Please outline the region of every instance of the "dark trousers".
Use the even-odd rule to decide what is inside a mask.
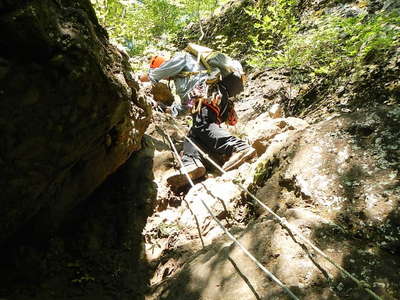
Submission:
[[[221,155],[225,154],[229,155],[233,152],[237,152],[242,151],[250,147],[248,143],[231,135],[228,131],[219,125],[216,113],[210,108],[206,106],[203,106],[200,112],[193,116],[193,125],[189,132],[188,137],[205,152],[212,155]],[[185,139],[182,159],[185,166],[195,163],[199,163],[201,160],[201,155],[197,149],[189,142]]]

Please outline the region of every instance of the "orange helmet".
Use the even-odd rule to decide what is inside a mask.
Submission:
[[[150,68],[157,68],[159,67],[166,61],[164,57],[160,56],[155,56],[151,58],[150,64]]]

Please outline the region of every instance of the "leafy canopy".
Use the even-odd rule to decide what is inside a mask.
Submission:
[[[298,16],[300,0],[272,0],[263,5],[257,5],[246,10],[247,14],[254,20],[254,32],[250,37],[253,45],[250,57],[250,65],[257,67],[263,66],[278,67],[287,67],[308,72],[311,76],[322,75],[332,75],[352,69],[358,69],[367,64],[382,62],[389,56],[387,53],[400,46],[400,15],[398,11],[387,12],[381,11],[374,14],[362,13],[358,15],[349,17],[330,15],[318,15],[312,28],[304,28],[299,15]]]
[[[217,0],[122,0],[91,0],[101,24],[105,27],[109,34],[112,41],[125,47],[130,55],[138,55],[142,54],[144,50],[150,46],[159,47],[165,44],[168,40],[172,38],[191,22],[198,22],[199,18],[204,18],[213,14],[215,10],[221,3]]]
[[[277,66],[285,66],[308,70],[314,74],[331,74],[339,72],[345,72],[353,68],[357,69],[366,64],[381,63],[390,56],[387,51],[390,51],[400,46],[400,15],[394,12],[389,14],[385,13],[380,13],[373,15],[361,14],[357,16],[344,18],[336,16],[326,16],[322,18],[319,27],[298,35],[289,40],[287,44],[283,47],[283,53],[276,56],[270,59],[270,64]]]
[[[304,70],[312,76],[332,74],[342,72],[384,59],[386,53],[400,46],[400,17],[398,11],[388,12],[381,11],[374,14],[363,13],[355,16],[348,17],[325,14],[320,11],[315,13],[314,25],[307,28],[301,20],[301,0],[270,0],[253,2],[245,11],[251,22],[250,28],[242,28],[245,33],[237,43],[247,44],[249,38],[253,46],[247,50],[248,63],[255,67],[269,66],[276,67],[289,67],[296,70]],[[156,50],[171,50],[168,41],[185,34],[184,27],[193,22],[212,16],[217,8],[228,2],[226,0],[91,0],[97,13],[100,22],[108,31],[112,41],[125,47],[131,56],[135,56],[152,53]],[[227,46],[227,36],[215,35],[212,40],[231,55],[238,45],[234,43]],[[202,32],[198,32],[199,38]]]

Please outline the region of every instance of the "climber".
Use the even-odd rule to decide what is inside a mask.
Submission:
[[[212,85],[205,83],[210,76],[205,72],[198,72],[205,70],[204,66],[196,60],[195,56],[186,52],[182,52],[167,61],[159,56],[155,56],[151,60],[149,72],[140,77],[140,81],[150,81],[154,83],[160,80],[169,78],[173,79],[176,87],[176,91],[181,100],[181,105],[176,105],[171,107],[172,115],[176,116],[192,111],[192,126],[189,132],[188,137],[206,151],[212,154],[223,155],[230,155],[230,159],[223,165],[223,169],[228,171],[237,167],[244,162],[255,156],[256,152],[248,143],[232,135],[219,125],[228,119],[230,108],[228,95],[223,86],[217,83]],[[201,156],[198,150],[189,142],[185,140],[184,145],[182,161],[187,172],[192,180],[205,176],[206,170],[201,160]],[[188,184],[187,178],[182,171],[177,174],[172,176],[167,179],[168,184],[175,190]],[[194,74],[191,76],[179,76],[184,72],[189,72]]]
[[[204,82],[207,77],[207,73],[200,73],[194,76],[190,77],[176,76],[183,71],[196,72],[194,71],[205,70],[196,60],[193,56],[187,53],[183,53],[177,55],[167,62],[165,58],[161,56],[155,56],[151,58],[150,65],[150,69],[149,73],[143,74],[140,78],[141,82],[151,81],[152,83],[156,83],[163,79],[173,79],[175,84],[176,92],[180,98],[182,104],[174,103],[170,106],[170,111],[173,116],[179,116],[187,114],[189,111],[189,102],[191,98],[189,94],[199,82]]]

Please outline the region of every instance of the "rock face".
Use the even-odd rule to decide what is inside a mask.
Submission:
[[[399,135],[398,131],[400,110],[398,106],[391,106],[372,111],[364,111],[341,116],[314,125],[294,135],[279,147],[279,152],[268,151],[260,159],[261,163],[258,167],[256,182],[262,186],[257,195],[269,205],[283,211],[295,205],[315,209],[359,238],[370,240],[393,254],[398,252],[399,233],[397,228],[399,216],[398,203],[399,197]]]
[[[80,1],[64,0],[58,1],[44,0],[0,2],[0,24],[2,35],[0,43],[0,129],[2,140],[0,148],[1,182],[0,242],[6,240],[25,224],[35,233],[47,233],[56,227],[66,213],[84,199],[128,158],[133,151],[140,149],[141,138],[149,123],[150,107],[137,93],[135,81],[130,80],[126,56],[109,43],[106,32],[98,23],[93,9],[88,0]]]
[[[199,199],[206,201],[215,214],[236,237],[259,261],[285,284],[301,299],[367,299],[368,295],[351,281],[343,278],[338,270],[276,222],[267,211],[258,206],[255,215],[259,216],[243,231],[235,222],[229,223],[229,214],[240,216],[246,202],[240,201],[240,192],[232,186],[232,181],[242,182],[256,193],[257,197],[321,249],[335,262],[357,277],[368,282],[374,292],[384,299],[397,299],[399,295],[399,224],[399,134],[398,130],[400,111],[399,106],[386,106],[376,110],[368,110],[347,114],[309,126],[294,118],[275,119],[270,122],[284,122],[293,126],[285,126],[286,130],[272,137],[268,130],[259,130],[259,134],[268,137],[267,149],[254,164],[231,171],[218,178],[209,179],[191,189],[185,198],[196,216],[206,247],[191,256],[186,253],[191,249],[196,249],[193,239],[198,237],[193,219],[189,212],[178,214],[159,213],[157,228],[178,228],[172,231],[186,234],[186,244],[182,242],[182,235],[174,235],[166,241],[167,249],[175,248],[180,258],[170,255],[159,263],[157,276],[166,281],[154,286],[153,293],[148,299],[288,299],[287,295],[261,271],[232,241],[222,237],[218,227],[205,212]],[[266,118],[261,115],[249,127]],[[156,232],[153,227],[150,237],[154,237]],[[211,202],[212,194],[218,200]]]

